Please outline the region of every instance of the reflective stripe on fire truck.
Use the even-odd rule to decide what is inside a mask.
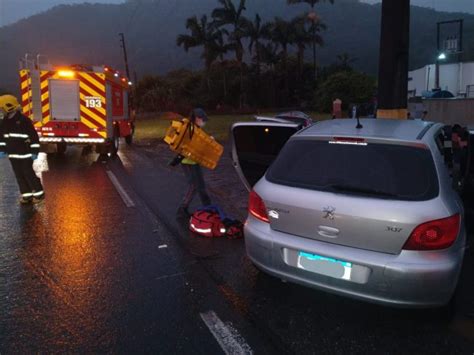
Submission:
[[[80,80],[80,100],[81,122],[93,129],[97,128],[98,129],[97,133],[105,138],[106,136],[105,127],[106,129],[106,98],[105,75],[96,73],[92,73],[78,72]],[[90,105],[87,98],[94,98],[94,105]],[[102,133],[100,130],[101,129],[105,130]]]
[[[49,122],[51,118],[50,115],[50,111],[49,88],[49,81],[55,74],[55,72],[45,71],[41,71],[40,78],[41,101],[42,113],[42,123],[43,125]]]
[[[9,133],[11,134],[7,134],[3,136],[6,138],[21,138],[25,139],[29,138],[29,135],[27,134]]]
[[[31,118],[32,118],[32,99],[31,82],[31,78],[28,70],[21,70],[20,73],[21,96],[21,104],[23,109],[23,113],[27,116]]]
[[[26,154],[22,155],[16,154],[9,154],[8,158],[9,157],[11,159],[23,159],[32,158],[32,154]]]
[[[31,143],[30,148],[34,149],[35,148],[40,148],[40,144],[32,144]]]

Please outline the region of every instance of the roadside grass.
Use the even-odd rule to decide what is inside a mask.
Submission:
[[[138,118],[136,122],[135,137],[136,140],[162,140],[166,134],[167,130],[171,123],[170,115],[156,115],[155,117],[143,118],[142,119]],[[216,141],[224,142],[228,140],[230,128],[234,122],[248,122],[254,120],[254,115],[213,115],[209,116],[209,120],[204,129],[209,134],[215,137]],[[311,112],[309,114],[313,119],[318,120],[328,119],[330,115]],[[262,116],[271,116],[275,113],[265,113],[258,115]],[[174,118],[178,120],[180,118]]]

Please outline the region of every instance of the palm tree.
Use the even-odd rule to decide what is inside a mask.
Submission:
[[[220,55],[220,52],[217,50],[219,41],[222,37],[221,31],[217,30],[214,25],[207,20],[207,16],[203,15],[200,20],[195,16],[187,19],[186,24],[186,28],[192,33],[188,34],[182,34],[177,37],[177,46],[183,46],[186,51],[194,47],[203,47],[203,52],[201,56],[205,63],[205,67],[207,72],[209,71],[212,64]]]
[[[232,26],[232,31],[230,32],[224,29],[224,33],[228,34],[229,43],[232,45],[236,55],[236,60],[240,65],[242,62],[244,53],[244,49],[242,44],[243,30],[244,24],[246,20],[242,13],[246,10],[245,4],[247,0],[240,0],[239,5],[237,9],[231,0],[218,0],[222,7],[217,8],[212,11],[213,24],[219,29],[228,25]]]
[[[299,16],[290,21],[293,28],[293,41],[297,48],[298,73],[301,78],[304,61],[304,55],[306,48],[308,44],[313,42],[313,39],[320,47],[324,43],[322,38],[318,33],[314,39],[311,30],[307,28],[308,19],[304,16]],[[326,28],[324,24],[320,23],[317,29],[319,33],[322,28]]]
[[[212,12],[212,17],[214,20],[214,25],[219,28],[223,28],[222,32],[228,35],[229,44],[233,49],[235,51],[236,57],[240,72],[240,96],[239,101],[241,107],[243,104],[243,72],[242,65],[244,53],[244,50],[242,42],[244,24],[246,20],[242,13],[246,10],[245,4],[247,0],[240,0],[238,8],[235,6],[232,0],[217,0],[223,7],[215,8]],[[225,27],[229,25],[233,28],[230,33]]]
[[[272,24],[270,37],[272,41],[279,46],[281,50],[279,54],[283,65],[284,71],[284,77],[285,97],[287,97],[289,93],[288,70],[288,47],[294,43],[293,27],[292,24],[277,16]]]
[[[283,64],[286,70],[288,55],[288,46],[294,43],[294,38],[292,24],[279,17],[276,17],[273,22],[271,28],[271,32],[270,37],[272,41],[280,46],[281,50],[280,54]]]
[[[263,24],[259,15],[260,14],[256,14],[255,20],[253,22],[249,20],[244,20],[243,33],[243,37],[250,40],[248,49],[251,54],[255,48],[255,55],[254,57],[256,61],[257,71],[257,77],[261,76],[260,75],[261,63],[262,39],[268,39],[270,36],[271,24],[267,23]]]
[[[272,85],[271,84],[273,100],[272,105],[274,106],[276,103],[276,94],[277,86],[275,83],[275,68],[278,63],[280,59],[278,53],[278,45],[272,42],[260,45],[260,50],[262,63],[266,64],[270,69],[269,69]]]
[[[348,68],[349,70],[352,68],[351,64],[353,64],[356,60],[357,62],[357,58],[352,57],[347,52],[337,55],[337,59],[339,62],[339,66],[342,68],[347,70]]]
[[[287,3],[291,5],[294,4],[298,4],[305,3],[311,5],[311,11],[308,15],[308,17],[312,22],[311,31],[313,38],[312,37],[313,47],[313,55],[314,75],[314,79],[316,82],[317,76],[316,50],[317,40],[317,32],[319,22],[319,18],[315,12],[315,5],[322,1],[327,1],[333,4],[335,0],[287,0]]]
[[[219,58],[222,66],[225,67],[225,62],[224,57],[227,52],[232,49],[233,49],[232,45],[225,43],[222,31],[219,31],[219,33],[215,41],[211,47],[211,51],[213,56],[216,56],[216,58]],[[226,70],[223,70],[223,87],[224,99],[228,98],[227,97],[227,81]]]

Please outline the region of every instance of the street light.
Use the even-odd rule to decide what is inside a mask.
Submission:
[[[440,52],[442,53],[439,53],[436,59],[435,81],[435,89],[440,89],[440,61],[442,60],[446,60],[447,58],[446,54],[444,52]]]

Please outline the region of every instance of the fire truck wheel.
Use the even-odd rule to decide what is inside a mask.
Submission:
[[[57,146],[57,153],[60,154],[64,154],[66,152],[67,148],[67,144],[65,143],[58,143]]]
[[[111,156],[116,156],[118,152],[120,143],[120,135],[118,129],[117,129],[114,131],[114,135],[112,140],[110,144],[110,152]]]
[[[133,140],[135,129],[134,125],[132,124],[131,128],[131,132],[130,135],[126,136],[125,139],[126,143],[129,145],[131,145],[133,142]]]

